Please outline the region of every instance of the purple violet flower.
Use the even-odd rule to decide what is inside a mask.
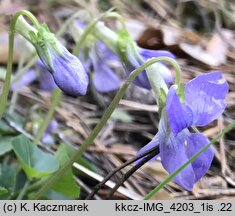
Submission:
[[[151,141],[136,154],[140,154],[156,146],[159,146],[160,152],[154,159],[159,156],[160,156],[163,167],[167,170],[170,175],[172,173],[178,168],[186,162],[191,157],[205,146],[209,141],[207,137],[200,133],[191,133],[188,128],[191,126],[203,126],[207,125],[220,116],[224,111],[226,106],[225,99],[229,89],[228,84],[220,72],[211,72],[197,77],[185,85],[185,99],[184,103],[181,102],[179,97],[176,92],[177,87],[173,85],[168,92],[166,100],[166,109],[161,118],[159,126],[159,131]],[[193,186],[201,177],[205,175],[211,164],[214,154],[213,147],[211,146],[174,178],[174,181],[187,190],[192,190]],[[170,133],[167,130],[169,121]]]
[[[36,65],[39,70],[39,83],[40,89],[50,92],[55,88],[59,88],[58,87],[55,82],[52,75],[51,74],[47,69],[43,63],[39,60],[38,60],[36,64]],[[31,69],[27,71],[19,78],[19,79],[11,84],[11,89],[14,90],[18,90],[23,87],[28,85],[35,81],[37,78],[38,74],[36,70]]]
[[[109,66],[109,62],[118,60],[118,58],[104,43],[100,42],[98,42],[94,48],[96,48],[90,54],[90,56],[93,68],[94,73],[93,80],[94,85],[97,91],[103,93],[109,92],[115,90],[119,88],[121,84],[121,80],[119,78],[113,71]]]
[[[55,133],[56,129],[58,128],[58,124],[56,120],[54,120],[50,121],[50,122],[44,134],[43,133],[42,142],[48,145],[50,145],[54,143],[54,138],[53,140],[52,134]]]
[[[79,58],[80,58],[83,64],[85,69],[88,73],[92,70],[94,74],[93,79],[93,83],[95,88],[98,92],[105,93],[112,91],[113,91],[119,88],[121,84],[121,80],[120,79],[113,71],[109,66],[109,62],[114,61],[119,61],[119,60],[118,56],[113,53],[103,42],[99,41],[93,46],[94,47],[88,49],[88,53],[86,56],[86,51],[80,52]],[[75,24],[80,31],[83,31],[86,27],[86,25],[79,19],[75,21]]]
[[[137,46],[137,50],[139,54],[143,59],[145,61],[154,57],[167,57],[175,59],[175,57],[171,52],[162,50],[151,50],[138,47]],[[128,46],[127,49],[127,54],[128,58],[125,60],[124,58],[125,65],[127,68],[127,72],[128,74],[139,67],[143,64],[137,57],[135,57],[132,51]],[[155,72],[159,72],[166,83],[172,83],[173,81],[173,77],[171,72],[164,64],[160,63],[156,63],[157,67],[157,71]],[[137,77],[134,81],[134,83],[140,87],[144,88],[149,89],[151,88],[146,72],[147,71],[142,71]]]

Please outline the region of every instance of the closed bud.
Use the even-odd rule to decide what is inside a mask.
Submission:
[[[37,33],[33,32],[30,32],[31,40],[36,49],[39,56],[43,63],[46,67],[48,71],[52,74],[55,82],[62,91],[70,95],[75,96],[84,95],[86,94],[89,81],[87,73],[85,71],[83,66],[78,58],[70,53],[55,37],[49,30],[47,26],[44,24],[39,28]]]

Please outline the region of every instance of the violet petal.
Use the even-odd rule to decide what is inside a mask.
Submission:
[[[193,114],[193,125],[198,126],[204,126],[210,123],[217,118],[224,112],[226,105],[225,99],[229,89],[228,84],[225,79],[223,79],[221,72],[212,72],[210,73],[204,74],[197,77],[185,85],[185,104],[192,110]]]

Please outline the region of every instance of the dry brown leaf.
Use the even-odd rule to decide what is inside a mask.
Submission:
[[[163,40],[165,45],[167,46],[171,46],[178,45],[180,38],[182,34],[180,29],[175,28],[168,26],[162,26],[161,29],[163,33]]]
[[[183,56],[186,54],[199,61],[205,64],[216,67],[222,64],[225,64],[228,50],[228,41],[232,42],[233,34],[231,30],[225,29],[221,29],[219,33],[215,33],[210,39],[208,39],[192,31],[187,30],[187,31],[179,28],[163,25],[160,27],[154,27],[153,23],[151,27],[143,24],[139,31],[137,25],[141,26],[141,24],[136,24],[136,30],[132,31],[134,36],[140,46],[152,49],[158,49],[165,48],[173,52],[178,55]]]
[[[226,63],[226,55],[228,48],[227,42],[222,39],[216,32],[206,44],[206,47],[203,47],[203,43],[194,45],[188,43],[182,42],[180,44],[180,48],[189,55],[194,58],[202,62],[211,66],[218,66]],[[227,30],[223,30],[223,32],[222,32],[224,36],[227,40],[231,40],[232,38],[232,34],[231,32]]]

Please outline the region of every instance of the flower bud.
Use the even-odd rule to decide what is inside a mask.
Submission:
[[[138,47],[133,47],[133,50],[127,43],[126,50],[126,55],[123,59],[125,65],[127,69],[128,74],[132,71],[138,68],[146,61],[154,57],[166,57],[175,58],[173,54],[167,51],[159,50],[151,50],[145,49]],[[170,83],[173,81],[173,77],[171,72],[164,64],[160,63],[156,63],[152,65],[155,67],[156,73],[160,73],[160,74],[166,83]],[[134,81],[134,83],[140,87],[144,88],[149,89],[151,88],[146,72],[147,71],[144,71],[138,75]]]
[[[49,30],[47,26],[44,23],[38,30],[37,35],[34,31],[30,33],[32,42],[35,47],[40,58],[47,69],[52,75],[55,82],[61,90],[70,95],[75,96],[84,95],[86,94],[89,81],[88,76],[83,67],[83,66],[78,58],[70,53],[55,37]]]

